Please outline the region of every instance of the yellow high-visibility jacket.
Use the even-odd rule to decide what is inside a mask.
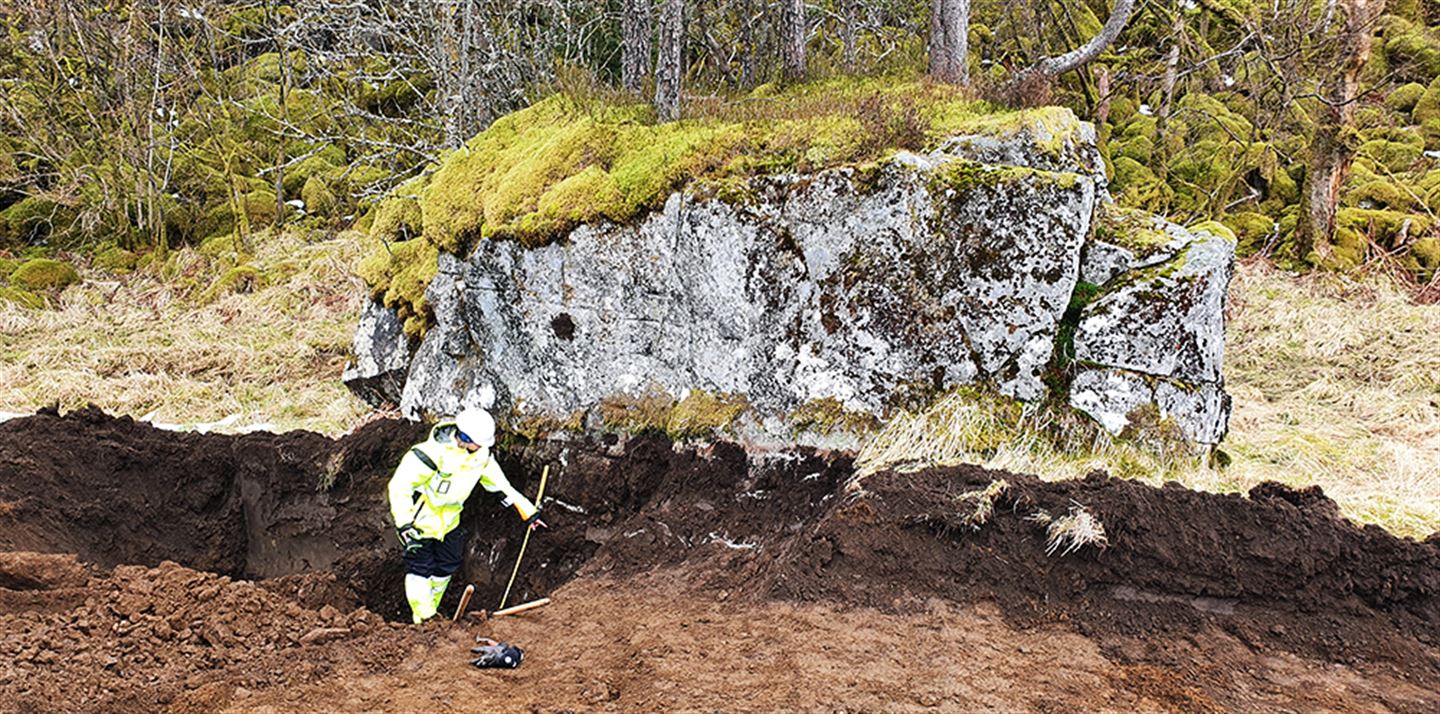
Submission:
[[[401,460],[388,484],[388,495],[393,517],[397,528],[413,522],[423,537],[441,539],[459,525],[464,503],[478,483],[487,491],[502,494],[504,506],[514,506],[522,519],[528,519],[538,511],[534,504],[511,486],[499,465],[487,449],[483,448],[472,454],[459,446],[456,440],[457,427],[452,423],[442,422],[431,429],[430,438],[409,450]],[[418,448],[437,466],[433,469],[415,453]]]

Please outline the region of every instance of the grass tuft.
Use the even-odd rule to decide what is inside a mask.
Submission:
[[[1081,504],[1073,502],[1067,515],[1052,519],[1043,511],[1029,517],[1033,522],[1045,524],[1047,541],[1046,550],[1047,555],[1058,555],[1063,557],[1087,545],[1102,549],[1108,547],[1109,543],[1102,523],[1097,519]]]
[[[965,523],[976,529],[988,522],[993,514],[996,501],[1008,492],[1009,486],[1008,482],[1002,479],[992,481],[983,489],[968,491],[958,496],[956,500],[962,503],[973,500],[975,504],[973,510],[965,519]]]

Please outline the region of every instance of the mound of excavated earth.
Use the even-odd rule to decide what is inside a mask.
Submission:
[[[1436,711],[1440,702],[1440,538],[1418,543],[1343,521],[1324,494],[1266,484],[1245,497],[1148,486],[1095,474],[1081,481],[1048,483],[1031,476],[964,467],[878,474],[856,483],[848,456],[809,450],[750,453],[730,443],[678,447],[656,436],[510,445],[500,456],[516,487],[533,494],[543,465],[551,466],[544,505],[551,528],[532,537],[512,602],[552,595],[553,604],[518,617],[408,625],[400,592],[401,568],[383,497],[392,464],[427,430],[405,422],[376,421],[337,441],[303,432],[233,436],[167,432],[91,409],[63,416],[47,413],[0,424],[0,711],[515,711],[823,710],[1200,711],[1249,710]],[[470,538],[459,580],[478,585],[474,609],[494,609],[519,549],[523,529],[489,494],[477,494],[465,512]],[[466,653],[476,634],[506,639],[527,650],[522,668],[504,672],[469,668]]]

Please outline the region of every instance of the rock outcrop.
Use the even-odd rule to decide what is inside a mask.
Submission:
[[[347,386],[365,401],[375,405],[398,405],[407,379],[411,358],[408,339],[404,333],[402,322],[394,312],[371,300],[364,307],[357,327],[353,350],[353,358],[341,377]]]
[[[1039,400],[1063,380],[1051,379],[1063,319],[1081,280],[1103,285],[1074,328],[1071,403],[1118,432],[1137,409],[1155,408],[1197,442],[1213,443],[1223,436],[1228,409],[1221,376],[1224,295],[1234,249],[1223,237],[1161,225],[1162,239],[1138,247],[1096,237],[1096,216],[1108,198],[1093,129],[1059,108],[1023,122],[952,138],[928,156],[903,153],[874,171],[843,168],[812,174],[751,179],[742,193],[697,183],[669,196],[663,208],[630,225],[603,223],[579,227],[561,241],[533,249],[512,241],[484,241],[465,259],[443,253],[426,297],[436,319],[410,361],[399,404],[409,417],[452,413],[467,403],[492,404],[518,416],[581,424],[605,400],[654,394],[677,400],[696,394],[716,395],[748,405],[739,427],[748,438],[793,441],[808,426],[795,417],[821,406],[850,415],[877,417],[957,385],[982,382],[1021,400]],[[398,368],[394,336],[376,306],[361,323],[350,384],[365,385]]]
[[[1138,418],[1144,420],[1147,405],[1159,409],[1155,416],[1170,419],[1189,440],[1213,445],[1223,438],[1230,410],[1230,399],[1223,389],[1224,307],[1234,261],[1234,240],[1221,230],[1188,232],[1172,224],[1160,224],[1163,233],[1175,237],[1173,255],[1161,263],[1126,269],[1104,286],[1106,292],[1085,307],[1074,336],[1075,357],[1079,367],[1070,388],[1070,404],[1092,415],[1112,433],[1121,433]]]

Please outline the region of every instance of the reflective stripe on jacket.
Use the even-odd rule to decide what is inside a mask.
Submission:
[[[402,458],[388,485],[388,494],[393,518],[397,527],[413,523],[423,537],[441,539],[459,525],[464,503],[478,483],[487,491],[502,494],[504,506],[514,506],[522,519],[529,519],[537,510],[533,503],[511,486],[499,465],[486,448],[470,453],[456,443],[456,426],[452,423],[440,423],[433,428],[429,439],[417,445]],[[414,453],[415,448],[421,451],[438,467],[433,469]]]

